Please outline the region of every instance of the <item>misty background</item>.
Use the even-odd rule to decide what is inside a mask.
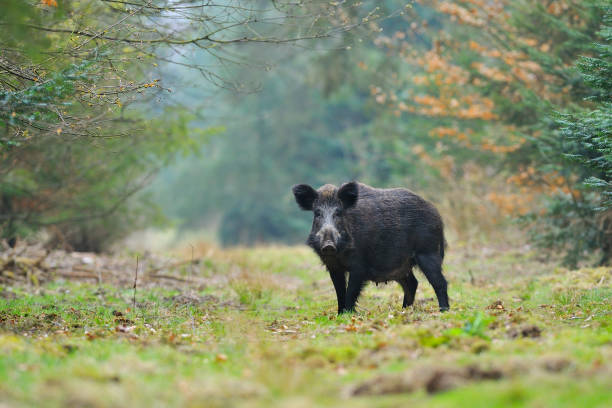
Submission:
[[[314,186],[356,180],[378,187],[407,187],[433,202],[442,212],[452,245],[534,245],[564,254],[566,263],[609,261],[611,236],[609,134],[609,30],[610,9],[597,2],[464,2],[460,1],[408,2],[219,2],[203,5],[187,1],[149,5],[56,2],[47,0],[30,8],[7,3],[4,31],[2,114],[2,236],[8,244],[44,234],[46,245],[81,251],[105,251],[143,231],[163,231],[149,239],[172,245],[187,236],[229,246],[303,242],[311,222],[311,215],[298,210],[289,189],[295,183],[308,183]]]

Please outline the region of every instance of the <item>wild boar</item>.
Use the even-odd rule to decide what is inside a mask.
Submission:
[[[447,282],[442,273],[445,244],[442,219],[436,208],[431,203],[405,188],[379,189],[355,182],[347,182],[339,188],[328,183],[317,190],[306,184],[295,185],[292,189],[297,203],[302,210],[313,211],[314,215],[311,232],[306,242],[318,255],[328,270],[336,292],[338,304],[338,313],[352,312],[362,289],[368,281],[378,282],[397,281],[404,291],[403,308],[413,304],[418,283],[413,273],[414,266],[418,266],[434,289],[438,300],[440,311],[448,310]],[[348,272],[348,286],[345,280]]]

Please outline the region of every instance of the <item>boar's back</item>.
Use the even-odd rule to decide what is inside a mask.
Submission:
[[[387,189],[378,189],[359,184],[359,195],[356,205],[347,211],[347,222],[352,235],[354,248],[357,254],[373,268],[381,273],[390,272],[402,266],[408,258],[412,258],[417,253],[439,253],[440,246],[444,244],[442,219],[434,206],[409,190],[401,188]]]

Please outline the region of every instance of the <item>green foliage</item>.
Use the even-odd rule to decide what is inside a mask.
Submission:
[[[101,250],[114,240],[145,224],[161,222],[162,218],[156,206],[137,191],[147,184],[159,167],[168,163],[176,152],[189,149],[202,142],[197,129],[191,129],[189,115],[168,109],[161,113],[165,119],[152,119],[140,106],[126,109],[119,99],[135,89],[134,85],[127,83],[113,91],[116,75],[135,74],[136,68],[116,60],[109,68],[108,61],[116,56],[116,49],[107,45],[88,47],[90,52],[74,53],[70,59],[65,55],[73,45],[69,37],[38,32],[32,36],[32,27],[56,22],[57,26],[67,22],[67,1],[56,7],[8,2],[0,19],[3,51],[1,56],[0,119],[0,238],[14,239],[47,227],[52,237],[51,243],[77,250]],[[55,58],[40,58],[42,53],[53,53]],[[103,12],[96,17],[103,21],[107,16]],[[83,16],[82,24],[88,24],[89,16]]]
[[[85,60],[78,65],[72,64],[60,72],[53,74],[44,81],[37,81],[31,85],[17,91],[4,90],[0,89],[0,127],[6,129],[10,127],[19,127],[21,123],[36,124],[47,124],[59,122],[57,112],[54,108],[59,105],[66,109],[74,104],[75,82],[80,81],[91,83],[86,72],[97,62]],[[10,146],[19,146],[30,137],[27,131],[22,132],[5,132],[0,139],[0,148],[6,149]]]
[[[202,104],[200,92],[197,103],[185,106],[167,98],[175,84],[162,82],[181,68],[196,75],[195,81],[227,87],[232,85],[232,72],[247,62],[232,45],[295,43],[304,38],[317,39],[351,28],[330,17],[344,6],[337,4],[330,9],[313,3],[256,4],[248,1],[228,2],[207,2],[197,7],[192,0],[167,1],[157,0],[136,6],[122,2],[87,0],[77,2],[48,0],[27,0],[22,2],[2,1],[0,23],[0,238],[13,239],[48,226],[57,240],[74,249],[97,250],[133,229],[158,223],[162,216],[152,201],[138,193],[159,169],[198,150],[209,134],[218,132],[222,126],[206,130],[198,111]],[[308,33],[302,31],[302,24],[308,27]]]
[[[196,150],[216,129],[202,130],[189,126],[193,116],[168,109],[157,118],[146,121],[137,113],[132,113],[127,121],[143,122],[143,127],[129,138],[104,139],[92,144],[89,140],[77,139],[68,145],[61,142],[64,135],[57,135],[19,147],[20,165],[7,172],[0,182],[0,191],[3,197],[2,210],[3,235],[7,238],[28,233],[44,227],[50,228],[52,243],[77,250],[100,251],[117,239],[136,229],[160,224],[164,219],[157,207],[146,194],[140,193],[141,189],[149,183],[158,170],[178,158]],[[123,125],[117,124],[116,131]]]
[[[603,43],[594,43],[594,51],[599,55],[595,57],[582,57],[578,63],[578,67],[586,83],[593,88],[594,94],[588,99],[597,102],[597,109],[585,112],[573,118],[566,116],[561,123],[563,136],[579,144],[585,152],[570,154],[570,158],[577,161],[594,173],[584,180],[584,184],[601,194],[601,207],[596,209],[603,211],[612,208],[612,65],[612,7],[608,7],[601,30],[599,34]]]
[[[598,110],[588,111],[578,115],[563,115],[557,122],[561,127],[561,137],[573,143],[574,147],[564,156],[577,164],[584,169],[583,184],[599,194],[600,206],[596,210],[604,211],[612,207],[612,104],[608,102],[603,102]]]
[[[574,266],[582,259],[597,250],[602,254],[599,263],[606,264],[612,260],[612,104],[610,100],[612,93],[612,15],[608,7],[599,36],[602,42],[593,44],[593,50],[597,56],[580,58],[577,69],[582,73],[585,83],[593,88],[591,96],[586,99],[592,100],[592,104],[574,113],[559,114],[554,121],[559,130],[552,136],[539,142],[551,169],[561,170],[570,168],[576,177],[573,184],[579,187],[579,192],[556,196],[551,199],[545,217],[540,219],[540,226],[534,231],[533,236],[539,244],[552,248],[563,248],[565,252],[565,263]]]

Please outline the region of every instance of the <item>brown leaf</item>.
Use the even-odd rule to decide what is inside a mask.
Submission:
[[[116,332],[124,333],[128,333],[132,332],[135,328],[135,326],[131,326],[119,325],[115,327]]]
[[[501,300],[497,300],[491,304],[487,307],[487,309],[492,310],[504,310],[503,302]]]

